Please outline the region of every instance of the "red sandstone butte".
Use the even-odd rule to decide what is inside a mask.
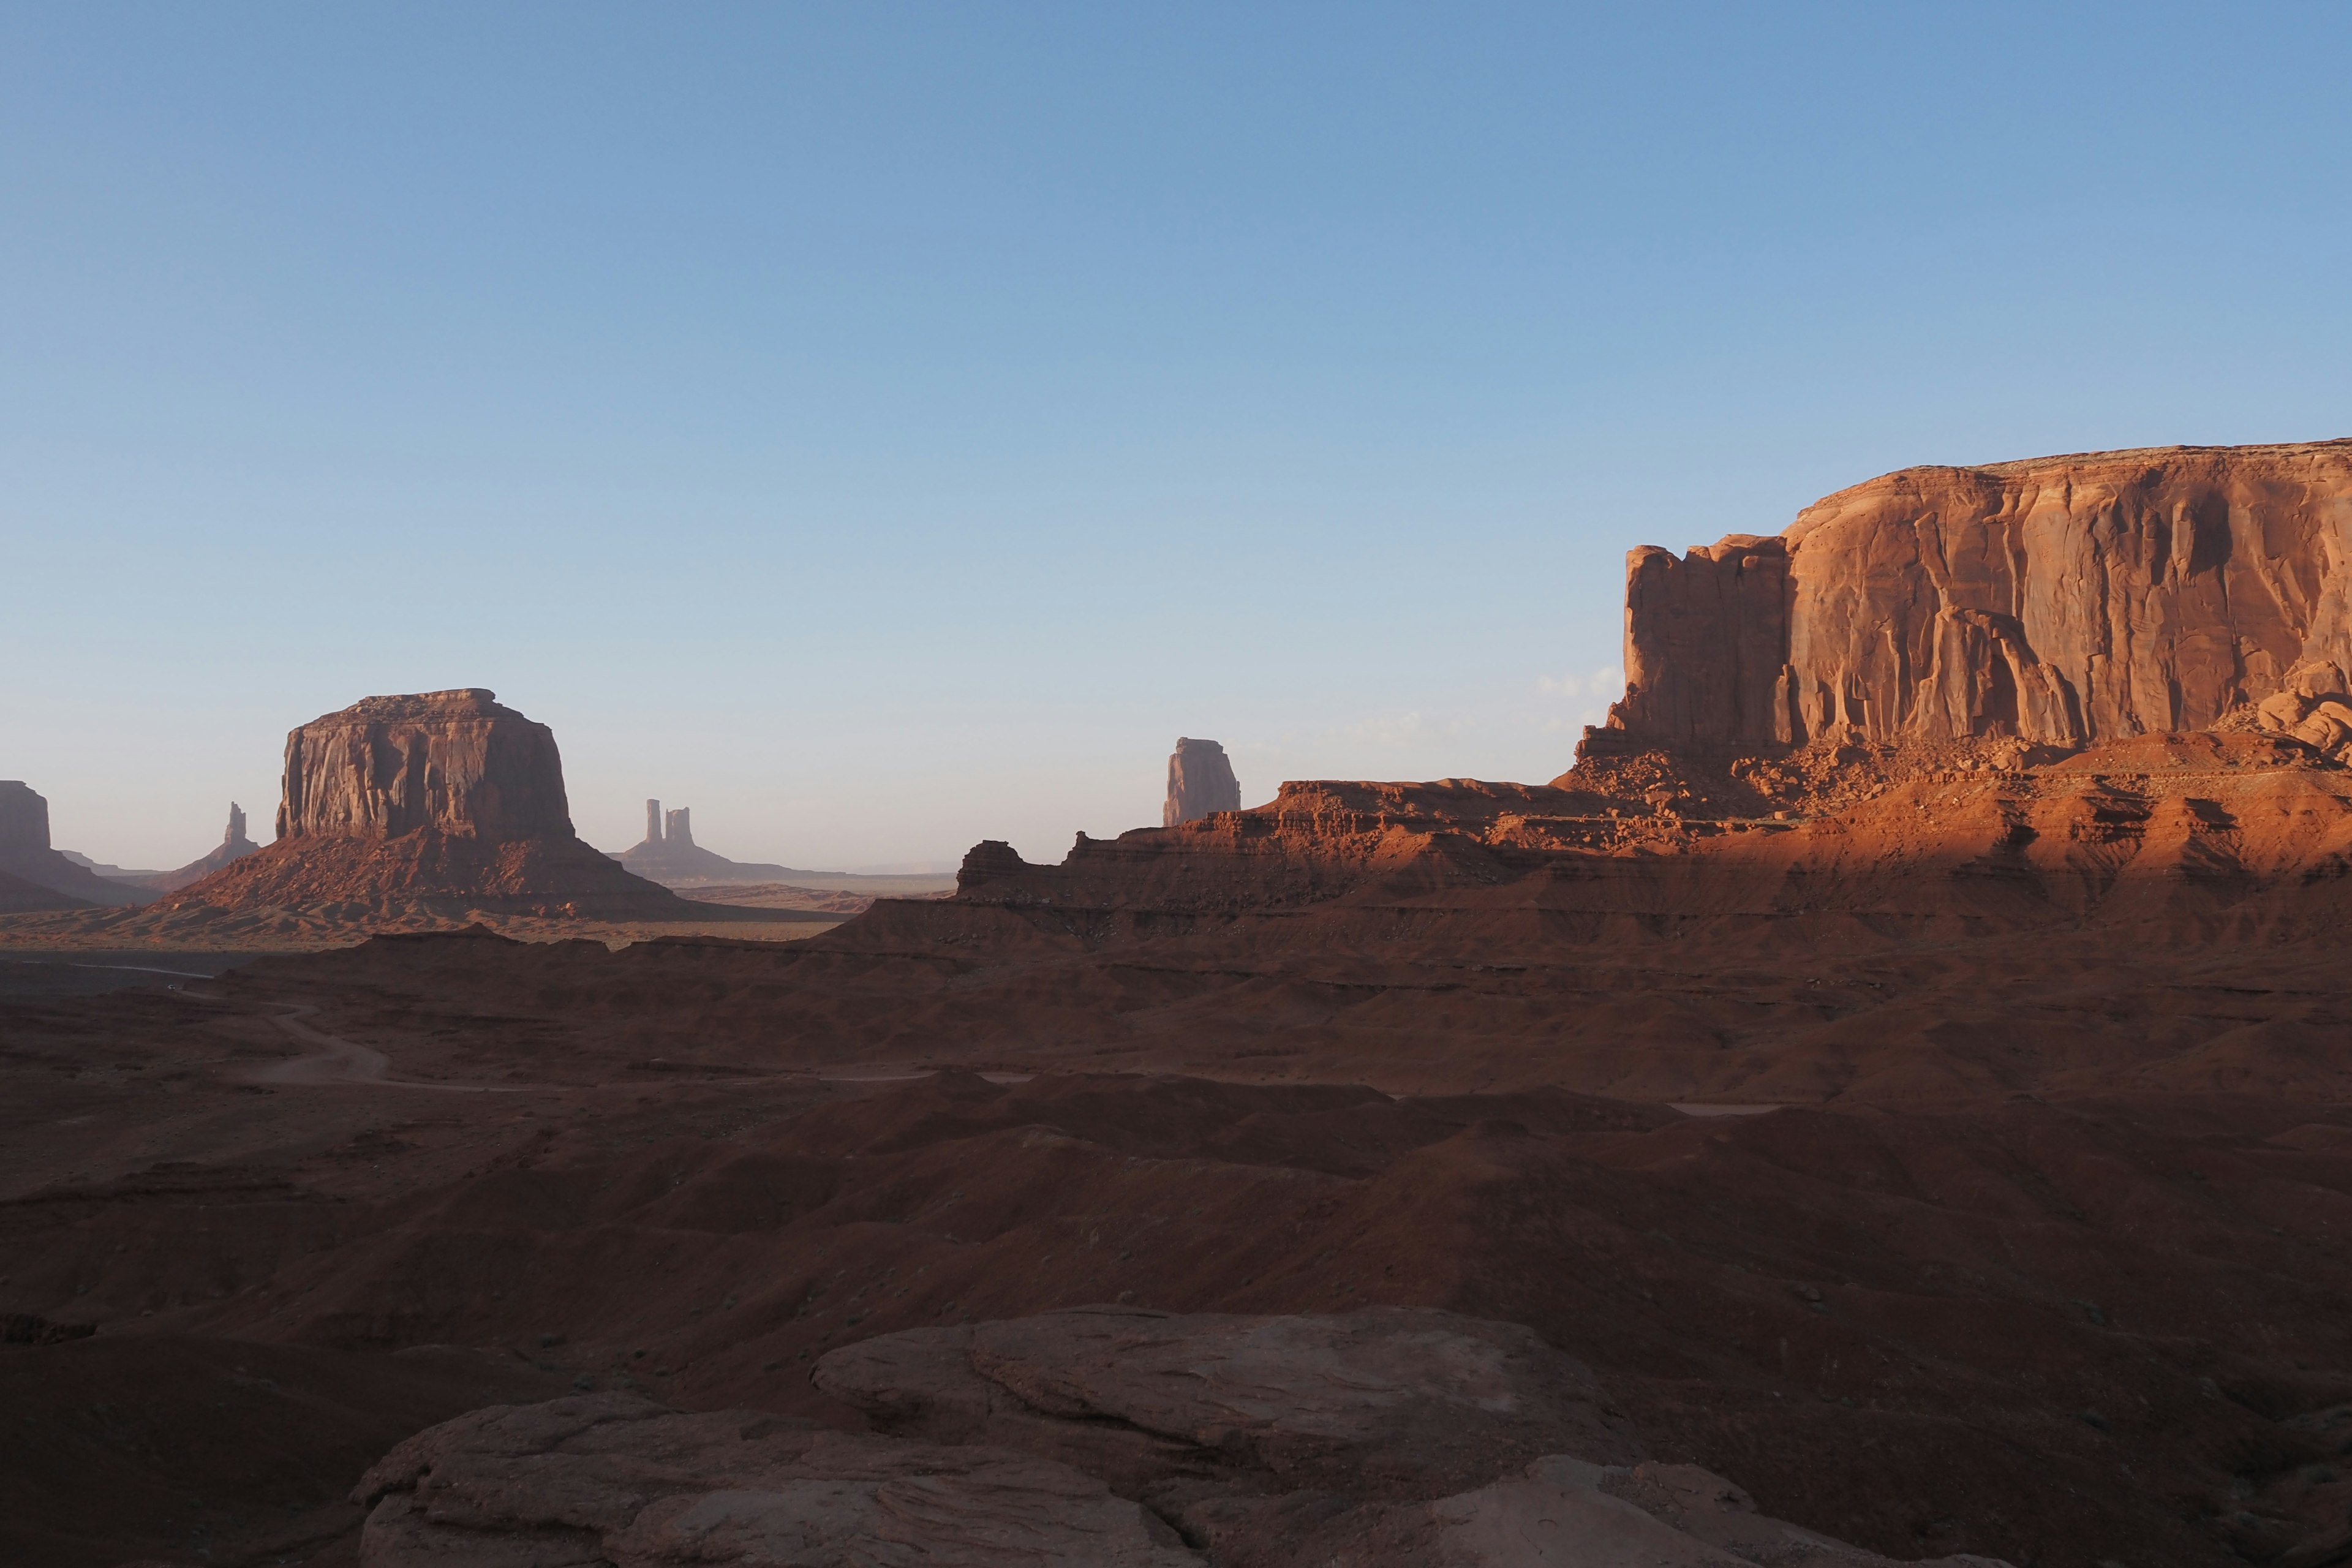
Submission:
[[[569,815],[560,757],[551,730],[503,705],[488,689],[464,689],[414,695],[373,697],[305,724],[289,734],[277,843],[165,898],[163,909],[345,906],[362,912],[400,906],[596,916],[650,916],[684,911],[675,895],[632,874],[577,837]]]
[[[1163,810],[1163,826],[1172,827],[1220,812],[1238,811],[1241,807],[1239,785],[1222,745],[1213,741],[1181,737],[1169,761],[1167,791]]]
[[[1922,466],[1881,477],[1815,502],[1777,538],[1736,534],[1681,556],[1646,546],[1628,556],[1627,692],[1610,721],[1633,744],[1721,749],[1802,742],[1843,726],[1877,742],[1999,736],[2070,746],[2209,727],[2235,707],[2297,688],[2298,672],[2320,666],[2319,696],[2342,690],[2352,647],[2352,440],[2242,447],[2173,447],[2056,457],[1970,468]]]

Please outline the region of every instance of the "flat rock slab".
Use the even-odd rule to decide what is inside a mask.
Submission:
[[[993,1322],[884,1335],[824,1355],[813,1373],[817,1387],[865,1410],[887,1431],[938,1441],[989,1441],[1054,1454],[1139,1491],[1158,1481],[1213,1475],[1288,1489],[1313,1486],[1377,1496],[1429,1498],[1479,1483],[1546,1454],[1570,1453],[1596,1463],[1627,1463],[1641,1456],[1587,1370],[1525,1328],[1427,1309],[1372,1308],[1339,1315],[1174,1315],[1138,1309],[1094,1307]]]
[[[1097,1564],[1110,1568],[1517,1568],[1537,1563],[1570,1568],[1888,1568],[1890,1560],[1761,1514],[1742,1489],[1698,1468],[1643,1461],[1584,1368],[1521,1328],[1429,1310],[1370,1309],[1336,1316],[1171,1315],[1120,1307],[881,1336],[825,1356],[814,1381],[903,1436],[845,1434],[747,1410],[682,1415],[633,1395],[601,1394],[478,1411],[411,1437],[369,1472],[354,1497],[371,1507],[362,1568],[871,1568]],[[1945,1568],[2000,1568],[1981,1558],[1946,1558]]]
[[[1037,1565],[1179,1568],[1202,1562],[1147,1511],[1076,1469],[1035,1456],[971,1446],[947,1447],[836,1433],[805,1423],[741,1410],[684,1415],[631,1395],[600,1394],[478,1411],[411,1437],[370,1471],[354,1496],[373,1505],[361,1548],[362,1568],[716,1568],[728,1564],[843,1568],[1034,1568]]]

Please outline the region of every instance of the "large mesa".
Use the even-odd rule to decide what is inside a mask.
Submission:
[[[405,906],[455,915],[473,911],[622,916],[677,912],[676,896],[632,874],[577,838],[571,822],[560,757],[552,732],[478,688],[372,698],[300,726],[288,735],[277,842],[165,898],[166,908],[343,908],[371,914]]]
[[[1681,555],[1646,546],[1629,555],[1624,697],[1586,750],[1651,746],[1723,751],[1802,744],[1838,732],[1885,744],[2005,737],[2069,748],[2212,726],[2241,708],[2287,691],[2304,700],[2264,712],[2283,732],[2308,724],[2326,698],[2342,692],[2352,648],[2352,440],[2240,447],[2177,447],[2076,455],[1973,467],[1918,467],[1884,476],[1815,502],[1779,536],[1735,535]]]

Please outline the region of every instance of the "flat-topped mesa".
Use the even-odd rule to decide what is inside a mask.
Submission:
[[[1655,747],[1720,751],[1773,749],[1841,732],[1886,743],[2003,737],[2067,747],[2210,727],[2236,709],[2288,691],[2305,698],[2292,721],[2264,714],[2269,727],[2293,732],[2352,667],[2352,440],[2263,447],[2159,448],[2056,457],[1974,468],[1921,467],[1886,475],[1815,502],[1778,537],[1734,535],[1681,556],[1650,546],[1629,554],[1625,642],[1627,693],[1580,752]]]
[[[1169,761],[1167,791],[1163,810],[1163,826],[1171,827],[1220,812],[1239,811],[1241,803],[1238,783],[1221,743],[1213,741],[1181,737]]]
[[[560,758],[551,729],[498,703],[488,689],[465,689],[412,695],[373,697],[305,724],[288,735],[283,795],[276,826],[278,837],[391,837],[427,827],[493,840],[572,836]]]
[[[664,810],[658,799],[646,800],[646,837],[642,842],[612,857],[634,874],[671,888],[693,888],[786,881],[793,874],[787,867],[765,863],[740,863],[697,845],[693,840],[690,807]]]
[[[471,911],[544,913],[606,918],[675,918],[685,907],[668,891],[640,879],[578,839],[569,816],[560,755],[551,729],[498,703],[488,689],[467,689],[411,695],[372,697],[289,732],[276,841],[166,895],[165,910],[328,910],[342,921],[407,910],[461,917]]]

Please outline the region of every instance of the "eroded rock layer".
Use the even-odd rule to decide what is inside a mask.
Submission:
[[[282,799],[276,824],[278,837],[387,837],[430,827],[495,839],[572,835],[559,756],[551,730],[496,701],[488,689],[465,689],[421,694],[369,698],[298,728],[288,735]]]
[[[2300,687],[2340,693],[2352,656],[2352,440],[2266,447],[2163,448],[2069,456],[1971,468],[1924,467],[1890,474],[1817,501],[1779,537],[1736,535],[1681,556],[1646,546],[1628,556],[1627,690],[1601,742],[1723,749],[1804,742],[1842,729],[1879,742],[2009,736],[2064,746],[2210,726],[2237,708]]]

